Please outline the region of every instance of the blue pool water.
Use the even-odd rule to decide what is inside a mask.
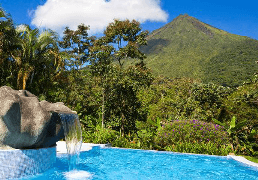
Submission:
[[[169,152],[149,151],[128,149],[108,148],[101,149],[97,147],[95,147],[90,151],[81,152],[78,167],[77,165],[77,170],[69,172],[68,169],[68,159],[66,155],[58,155],[56,164],[54,168],[48,171],[43,174],[27,178],[25,180],[39,180],[43,179],[56,180],[77,179],[90,180],[171,180],[227,180],[258,180],[258,169],[255,167],[249,166],[229,158],[225,157],[200,155],[191,155]]]

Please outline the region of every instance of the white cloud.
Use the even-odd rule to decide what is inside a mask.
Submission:
[[[60,33],[64,30],[62,29],[67,26],[72,29],[76,29],[79,24],[83,23],[86,25],[90,25],[90,32],[91,34],[103,32],[106,26],[115,19],[123,20],[127,19],[131,20],[134,19],[142,23],[146,21],[160,21],[164,22],[167,21],[168,15],[165,11],[161,9],[160,4],[160,0],[96,0],[48,0],[43,6],[38,6],[34,13],[32,24],[40,28],[49,28],[56,31]]]

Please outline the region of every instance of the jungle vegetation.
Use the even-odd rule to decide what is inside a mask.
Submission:
[[[0,86],[6,85],[16,89],[25,89],[38,96],[40,100],[46,100],[50,102],[63,102],[78,113],[83,130],[83,142],[102,143],[110,143],[114,146],[130,148],[165,150],[184,152],[226,155],[231,152],[237,154],[258,157],[258,138],[257,131],[258,111],[257,107],[258,99],[258,81],[255,74],[257,68],[254,64],[258,54],[256,40],[227,33],[203,23],[189,16],[180,16],[164,27],[149,34],[141,29],[139,22],[126,20],[122,21],[116,20],[108,25],[102,36],[98,38],[88,35],[89,27],[81,23],[76,30],[66,28],[61,39],[55,32],[48,29],[41,31],[37,28],[33,29],[28,25],[15,25],[10,16],[0,9]]]

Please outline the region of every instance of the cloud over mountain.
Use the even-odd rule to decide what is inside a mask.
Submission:
[[[86,25],[90,25],[91,34],[102,32],[107,25],[115,19],[123,20],[127,19],[131,20],[134,19],[142,23],[146,21],[160,21],[164,22],[168,19],[168,14],[163,10],[161,8],[160,4],[160,0],[47,0],[45,4],[41,6],[38,6],[34,13],[32,24],[40,28],[49,28],[58,32],[62,32],[63,28],[67,26],[72,29],[76,29],[79,24],[83,23]]]

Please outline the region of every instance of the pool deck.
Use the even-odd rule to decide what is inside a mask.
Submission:
[[[258,168],[258,163],[253,163],[255,162],[250,161],[243,157],[241,156],[229,155],[226,157],[231,158],[235,160],[245,164],[251,166]],[[93,147],[97,146],[101,148],[110,147],[112,147],[108,144],[100,144],[86,143],[82,143],[81,150],[82,151],[88,151],[92,149]],[[66,142],[64,141],[58,141],[57,144],[56,149],[57,153],[67,153],[66,146]]]

